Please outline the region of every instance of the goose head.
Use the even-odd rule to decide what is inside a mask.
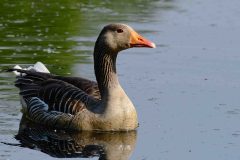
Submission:
[[[156,48],[155,44],[142,36],[135,31],[129,26],[125,24],[121,24],[117,23],[115,24],[110,24],[104,27],[101,32],[96,42],[96,47],[101,47],[101,49],[107,50],[111,52],[112,53],[118,53],[118,52],[129,48],[136,47],[141,47]]]

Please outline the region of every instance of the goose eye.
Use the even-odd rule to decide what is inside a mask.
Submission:
[[[122,33],[124,31],[121,29],[117,29],[117,33]]]

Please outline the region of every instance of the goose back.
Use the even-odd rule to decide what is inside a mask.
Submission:
[[[20,90],[20,95],[24,98],[22,99],[27,99],[31,97],[37,97],[43,101],[48,105],[48,111],[59,111],[64,113],[75,114],[87,108],[88,104],[99,100],[100,96],[97,84],[96,82],[78,77],[66,77],[56,76],[52,74],[33,71],[29,71],[18,69],[16,70],[21,73],[27,75],[17,77],[15,84]]]

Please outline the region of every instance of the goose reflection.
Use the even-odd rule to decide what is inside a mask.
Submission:
[[[99,157],[99,160],[128,160],[135,147],[136,139],[137,135],[136,131],[126,132],[95,132],[91,131],[73,132],[69,133],[61,130],[55,130],[41,126],[27,120],[23,114],[20,124],[18,134],[14,137],[20,141],[22,147],[25,147],[41,151],[53,157],[63,158],[66,157],[70,158],[79,157],[86,158],[95,157]]]

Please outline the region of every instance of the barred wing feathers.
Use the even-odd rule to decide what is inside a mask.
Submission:
[[[93,81],[79,77],[66,77],[58,76],[54,76],[53,79],[56,79],[61,80],[68,83],[73,85],[87,93],[87,94],[92,96],[93,97],[97,99],[100,99],[100,94],[99,90],[98,85],[95,81]]]
[[[98,86],[98,84],[94,81],[89,80],[84,78],[78,77],[66,77],[54,75],[54,74],[39,72],[32,70],[25,70],[13,68],[14,69],[9,69],[8,71],[20,72],[20,76],[18,76],[17,80],[15,83],[16,86],[21,89],[21,85],[29,85],[30,82],[32,84],[30,85],[37,84],[38,84],[49,79],[54,79],[63,81],[69,83],[85,92],[89,95],[92,96],[97,99],[100,99],[100,94]],[[27,74],[23,76],[22,76],[23,74]]]
[[[100,98],[99,91],[96,83],[92,81],[86,79],[71,77],[66,77],[56,76],[51,74],[38,72],[34,71],[22,70],[19,69],[16,71],[27,74],[24,76],[19,76],[15,84],[15,85],[20,88],[20,94],[25,99],[32,97],[37,97],[41,100],[48,105],[48,111],[57,111],[65,113],[73,114],[73,115],[85,109],[87,105],[90,101],[94,101]]]
[[[25,99],[27,106],[27,112],[28,118],[37,123],[40,123],[47,126],[52,126],[57,129],[71,129],[70,126],[72,121],[74,117],[73,115],[64,113],[63,112],[53,111],[48,111],[48,105],[37,97],[30,97],[32,98]]]

